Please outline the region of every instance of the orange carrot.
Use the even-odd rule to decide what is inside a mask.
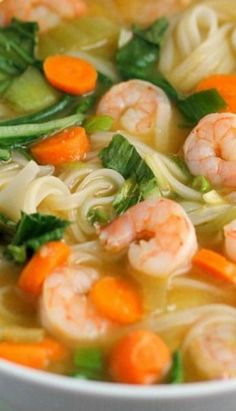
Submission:
[[[149,331],[141,330],[131,332],[128,336],[123,337],[117,344],[112,351],[110,356],[109,363],[110,372],[114,380],[121,383],[138,384],[146,385],[161,381],[168,371],[171,364],[171,354],[169,349],[163,340],[159,336]]]
[[[67,260],[69,256],[71,251],[70,247],[63,243],[59,241],[55,242],[50,242],[42,246],[29,262],[24,268],[20,276],[18,283],[20,288],[26,292],[33,294],[37,296],[41,293],[42,286],[45,280],[51,273],[55,269],[59,266],[63,265]]]
[[[202,249],[197,252],[192,261],[194,266],[204,270],[209,274],[216,278],[232,283],[236,284],[236,265],[228,260],[223,256],[211,250],[206,249]]]
[[[141,298],[135,286],[124,279],[113,277],[105,277],[95,283],[90,292],[90,296],[94,305],[102,315],[111,320],[121,324],[130,324],[139,320],[142,314],[142,303]]]
[[[74,127],[58,133],[35,144],[31,148],[31,153],[38,163],[43,164],[59,165],[68,162],[85,159],[86,154],[90,148],[90,144],[84,128],[80,127]]]
[[[30,367],[37,369],[46,369],[50,364],[50,363],[62,360],[66,357],[67,352],[64,346],[54,340],[48,338],[39,343],[18,343],[0,342],[0,358],[5,359],[18,364]]]
[[[90,92],[95,89],[96,85],[97,77],[97,73],[95,68],[88,62],[78,58],[64,55],[55,55],[47,58],[44,62],[44,72],[47,79],[51,85],[60,90],[71,94],[80,95]]]
[[[222,110],[225,112],[231,112],[236,113],[236,75],[218,74],[220,75],[213,75],[201,81],[198,85],[196,89],[196,91],[201,91],[211,89],[213,88],[216,89],[225,101],[227,103],[227,107]]]

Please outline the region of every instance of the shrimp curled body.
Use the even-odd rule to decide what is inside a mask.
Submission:
[[[159,199],[155,200],[146,200],[132,207],[124,214],[118,218],[107,227],[101,230],[100,238],[107,250],[119,251],[129,246],[128,256],[131,265],[136,269],[150,275],[158,277],[163,277],[168,275],[187,271],[190,266],[192,257],[197,249],[197,241],[194,227],[185,212],[180,205],[171,200],[165,199]],[[134,241],[140,239],[139,243]]]
[[[184,150],[185,159],[193,175],[202,175],[208,178],[211,183],[217,186],[236,188],[236,115],[229,113],[209,114],[202,119],[190,134],[185,143]]]
[[[36,21],[39,23],[41,31],[45,31],[59,24],[62,19],[72,19],[80,16],[86,12],[86,5],[84,0],[3,0],[0,4],[0,24],[7,25],[11,20],[13,16],[26,21]]]
[[[138,135],[146,135],[154,132],[157,146],[158,144],[159,147],[169,134],[170,124],[172,116],[172,110],[170,102],[163,90],[146,81],[138,80],[130,80],[114,86],[107,92],[101,100],[97,109],[97,113],[109,115],[114,119],[116,128],[120,126],[130,133]]]
[[[101,338],[112,329],[112,323],[99,315],[89,298],[88,294],[92,286],[99,277],[98,272],[91,268],[82,267],[63,267],[54,272],[45,280],[40,306],[40,311],[42,323],[49,332],[57,337],[69,342],[74,343],[84,340],[92,340]]]
[[[203,378],[207,380],[224,379],[235,378],[236,374],[236,345],[235,341],[236,329],[236,321],[235,317],[221,315],[223,316],[214,316],[207,318],[201,320],[192,328],[187,336],[183,347],[186,354],[188,355],[192,365],[191,366],[199,377],[199,380]]]

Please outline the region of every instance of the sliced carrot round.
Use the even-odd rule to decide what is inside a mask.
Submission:
[[[47,79],[51,85],[60,90],[72,94],[77,95],[81,95],[90,92],[94,90],[96,86],[97,76],[97,71],[90,63],[79,58],[62,55],[56,55],[46,58],[44,65],[44,72]]]
[[[95,283],[91,290],[90,295],[93,302],[98,311],[104,316],[112,321],[122,324],[130,324],[139,320],[142,314],[142,300],[138,291],[134,285],[123,279],[114,277],[105,277]]]
[[[59,241],[50,242],[42,246],[38,251],[31,259],[28,263],[24,268],[19,278],[18,283],[19,287],[26,292],[30,293],[37,296],[41,293],[42,287],[45,280],[52,272],[56,268],[66,263],[71,252],[71,248],[67,245]]]
[[[45,164],[58,165],[65,163],[84,159],[87,153],[90,149],[90,144],[84,128],[80,127],[75,127],[65,130],[43,140],[33,145],[30,150],[33,156],[37,161],[39,163],[45,165]]]
[[[216,89],[225,101],[227,105],[227,107],[222,111],[227,112],[231,112],[236,113],[236,75],[218,74],[217,75],[213,75],[207,78],[202,80],[198,85],[196,89],[196,91],[202,91],[214,88],[215,89]]]
[[[169,348],[161,338],[152,332],[144,330],[132,331],[129,335],[122,338],[113,349],[110,356],[109,367],[111,375],[116,382],[132,384],[141,384],[146,385],[161,381],[168,371],[171,364],[171,354]]]

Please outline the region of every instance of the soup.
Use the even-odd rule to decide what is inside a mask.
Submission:
[[[236,337],[235,285],[236,281],[236,209],[235,205],[236,171],[235,152],[236,106],[236,17],[231,0],[150,2],[130,1],[128,6],[122,1],[101,1],[41,2],[37,7],[22,2],[22,8],[15,10],[15,1],[5,0],[0,6],[0,50],[0,231],[1,235],[0,308],[0,358],[31,367],[80,379],[139,384],[176,384],[236,377]]]

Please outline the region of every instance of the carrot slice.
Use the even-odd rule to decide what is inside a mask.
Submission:
[[[114,380],[121,383],[138,384],[146,385],[161,381],[162,379],[168,371],[171,364],[171,354],[169,348],[161,338],[152,332],[144,330],[138,330],[130,333],[129,335],[122,338],[113,349],[110,356],[109,363],[110,372]]]
[[[42,287],[45,279],[49,276],[53,270],[59,266],[63,265],[67,260],[71,252],[71,248],[62,242],[58,241],[59,242],[50,242],[41,247],[37,253],[36,253],[25,267],[22,272],[19,278],[18,284],[20,288],[26,292],[33,294],[37,296],[41,293]]]
[[[114,277],[105,277],[95,283],[90,292],[91,299],[97,309],[102,315],[111,320],[123,324],[130,324],[139,320],[142,314],[142,300],[135,286],[123,279]]]
[[[232,75],[221,74],[217,75],[213,75],[201,81],[198,85],[196,89],[196,91],[201,91],[211,89],[213,88],[217,90],[227,104],[227,108],[224,108],[224,112],[232,112],[236,113],[236,75]]]
[[[58,133],[35,144],[31,148],[31,153],[38,163],[43,164],[59,165],[63,163],[68,162],[85,159],[86,154],[90,148],[90,144],[84,128],[80,127],[74,127]]]
[[[192,261],[193,265],[199,268],[205,270],[209,274],[216,278],[226,281],[230,283],[236,284],[236,265],[228,260],[223,256],[211,250],[206,249],[202,249],[197,252]]]
[[[88,62],[78,58],[64,55],[55,55],[47,58],[44,62],[44,72],[47,79],[51,85],[60,90],[71,94],[80,95],[90,92],[95,89],[96,85],[97,77],[97,72],[95,68]]]
[[[0,343],[0,358],[5,359],[18,364],[30,367],[37,369],[45,369],[49,366],[51,362],[62,361],[66,357],[67,353],[66,348],[56,341],[52,339],[48,338],[41,342],[33,344],[24,343],[14,343],[4,342]]]

